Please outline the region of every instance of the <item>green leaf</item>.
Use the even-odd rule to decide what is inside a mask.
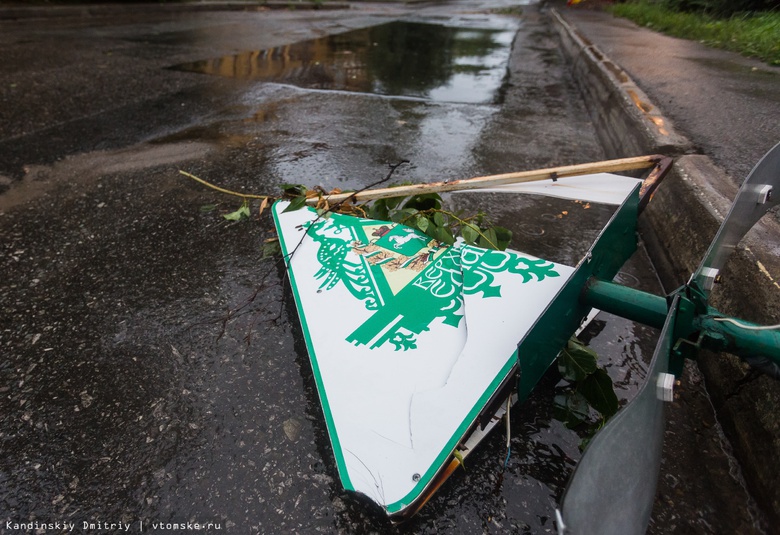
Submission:
[[[592,350],[584,346],[575,339],[568,341],[566,348],[558,355],[558,369],[564,379],[571,382],[583,380],[598,369],[597,362],[597,354]]]
[[[445,217],[443,213],[437,211],[437,212],[434,213],[433,217],[433,221],[437,227],[442,227],[446,225],[446,221]]]
[[[404,208],[413,208],[422,211],[434,209],[436,210],[441,209],[442,203],[441,197],[435,193],[429,193],[427,194],[416,195],[409,198],[404,205]]]
[[[419,212],[415,209],[409,209],[405,208],[395,212],[391,214],[391,221],[398,223],[406,223],[414,216]]]
[[[573,353],[586,354],[592,359],[594,363],[598,361],[598,355],[595,350],[587,346],[582,342],[574,336],[572,336],[567,343],[567,350]],[[581,358],[586,358],[583,354]]]
[[[571,429],[577,427],[588,419],[590,409],[587,400],[580,394],[576,391],[571,391],[564,394],[556,395],[553,402],[553,417]]]
[[[417,218],[416,222],[416,226],[421,232],[426,233],[430,225],[430,221],[425,217],[421,216]]]
[[[290,204],[283,212],[289,212],[301,209],[306,205],[307,198],[303,195],[291,199]]]
[[[578,446],[578,449],[582,452],[584,451],[591,441],[593,437],[594,436],[589,436],[584,438],[583,438]]]
[[[491,228],[482,231],[482,235],[479,237],[478,244],[480,247],[488,249],[496,249],[497,245],[497,236],[495,230]]]
[[[305,195],[307,188],[306,186],[299,184],[292,184],[286,183],[281,185],[281,189],[285,195],[295,197]]]
[[[235,211],[228,214],[224,214],[223,217],[227,220],[234,221],[238,221],[244,218],[250,218],[250,212],[248,204],[243,204],[239,209]]]
[[[386,202],[390,199],[377,199],[370,207],[368,212],[369,218],[384,221],[386,221],[390,219],[388,203]]]
[[[262,249],[262,257],[263,259],[276,256],[281,255],[281,248],[279,240],[274,240],[263,244]]]
[[[391,198],[382,199],[386,204],[387,208],[391,210],[396,208],[405,198],[406,197],[389,197]]]
[[[455,449],[453,452],[453,456],[458,460],[460,464],[463,468],[465,470],[464,458],[462,454],[459,450]]]
[[[433,237],[442,242],[451,245],[455,243],[455,239],[451,231],[446,227],[436,227],[436,235]]]
[[[602,368],[598,368],[595,372],[587,376],[577,389],[593,408],[597,410],[606,420],[617,412],[619,406],[617,397],[614,390],[612,381],[607,372]]]
[[[500,250],[505,250],[509,245],[511,241],[512,237],[512,232],[504,227],[496,226],[492,227],[496,234],[497,240],[496,246]]]
[[[464,224],[461,228],[461,234],[466,243],[470,245],[474,245],[480,236],[478,232],[475,227],[470,224]]]

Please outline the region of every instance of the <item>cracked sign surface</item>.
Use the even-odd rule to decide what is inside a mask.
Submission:
[[[345,488],[364,494],[393,514],[402,511],[422,493],[517,361],[517,345],[575,269],[512,251],[491,251],[459,243],[450,247],[404,225],[333,214],[322,220],[310,208],[284,213],[286,202],[275,203],[274,214],[284,255],[294,253],[289,265],[291,282],[341,481]]]

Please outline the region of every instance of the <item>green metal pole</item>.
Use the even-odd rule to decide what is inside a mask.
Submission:
[[[692,348],[703,348],[718,352],[726,352],[738,356],[753,366],[771,375],[780,379],[780,326],[769,327],[761,326],[745,321],[727,317],[709,307],[706,314],[683,314],[675,329],[675,337],[690,339],[693,343]],[[580,302],[585,305],[634,321],[653,327],[662,328],[668,313],[668,302],[666,298],[591,277],[584,287],[580,297]],[[692,358],[696,355],[691,353],[682,355]]]
[[[660,329],[663,327],[669,311],[666,298],[610,282],[603,281],[592,277],[586,284],[580,297],[581,303],[621,317]]]
[[[748,360],[754,357],[764,357],[780,365],[780,327],[763,327],[747,321],[730,318],[721,315],[716,310],[710,309],[710,314],[698,317],[693,321],[704,334],[700,346],[713,351],[724,351]]]

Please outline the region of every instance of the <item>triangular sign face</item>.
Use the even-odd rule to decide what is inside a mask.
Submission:
[[[517,345],[574,272],[573,268],[512,251],[491,251],[458,242],[450,247],[404,225],[335,214],[320,219],[312,208],[286,212],[287,202],[277,202],[273,210],[282,248],[288,262],[292,287],[339,472],[344,487],[366,495],[392,515],[400,514],[420,498],[458,445],[473,428],[480,413],[517,363]]]

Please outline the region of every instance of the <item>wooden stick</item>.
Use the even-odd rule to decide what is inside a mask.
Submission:
[[[424,183],[390,188],[370,189],[358,192],[334,194],[308,200],[307,204],[316,204],[322,199],[326,200],[330,205],[350,199],[355,202],[366,201],[390,197],[405,197],[413,195],[494,187],[502,185],[537,181],[605,172],[612,172],[651,168],[658,162],[661,156],[657,155],[644,156],[611,160],[536,170],[484,176],[445,182]]]

